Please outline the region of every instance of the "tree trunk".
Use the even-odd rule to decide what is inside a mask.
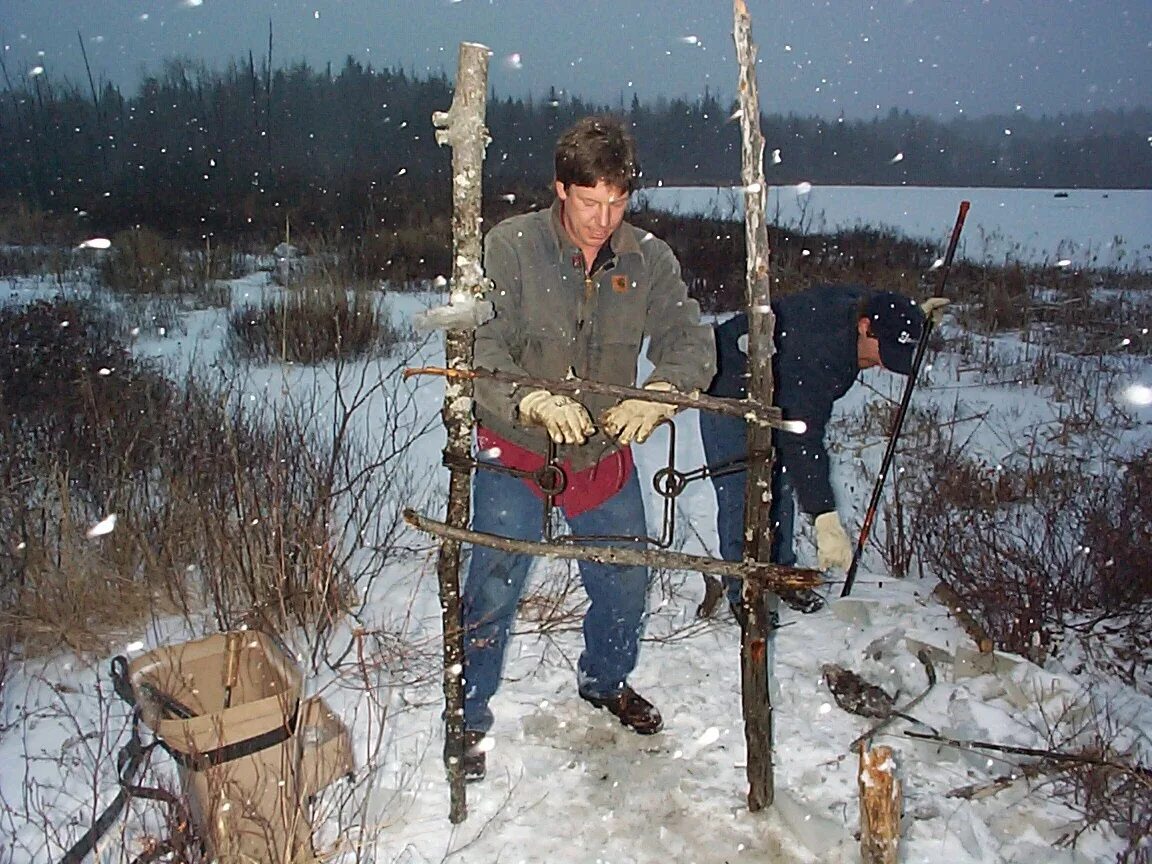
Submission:
[[[744,0],[734,0],[735,40],[739,68],[739,97],[742,140],[742,179],[745,195],[745,227],[747,251],[747,289],[749,324],[749,396],[761,405],[773,405],[771,358],[774,348],[774,317],[770,305],[769,249],[765,221],[763,159],[764,144],[759,121],[760,116],[755,71],[756,50],[751,35],[751,21]],[[763,584],[746,579],[742,587],[746,624],[742,630],[741,653],[742,704],[747,752],[748,806],[752,812],[771,805],[774,799],[773,762],[773,711],[769,689],[769,641],[773,635]],[[749,459],[747,471],[744,557],[746,561],[769,562],[771,546],[771,479],[774,461],[770,428],[757,424],[748,424],[748,452],[767,453],[767,459]]]
[[[469,302],[485,290],[482,266],[481,197],[482,167],[488,134],[484,125],[489,48],[480,44],[460,43],[456,90],[450,110],[433,114],[437,142],[453,148],[453,267],[451,294],[452,302]],[[441,540],[437,565],[444,641],[445,746],[444,757],[450,788],[450,822],[459,823],[467,817],[463,767],[464,745],[463,690],[464,646],[460,591],[460,541],[446,537]],[[446,524],[465,529],[470,521],[472,410],[472,380],[466,376],[446,378],[442,416],[447,432],[444,461],[451,466]],[[449,369],[471,369],[475,334],[469,329],[448,330],[445,339],[445,362]]]
[[[870,749],[861,744],[859,751],[860,833],[862,864],[897,864],[902,804],[901,786],[895,775],[894,753],[887,745]]]

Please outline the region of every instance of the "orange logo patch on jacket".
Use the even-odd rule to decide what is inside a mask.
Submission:
[[[617,293],[626,293],[628,289],[628,278],[624,275],[618,275],[612,275],[611,282],[612,290]]]

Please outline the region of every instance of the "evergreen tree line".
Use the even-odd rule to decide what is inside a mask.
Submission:
[[[339,70],[298,63],[274,70],[250,57],[217,72],[194,60],[173,59],[128,98],[113,86],[51,81],[45,74],[14,84],[4,69],[5,92],[0,107],[0,198],[59,213],[82,211],[104,228],[143,224],[180,233],[266,231],[287,221],[328,229],[364,228],[446,211],[450,198],[450,151],[436,145],[430,117],[451,104],[452,82],[443,75],[419,79],[399,69],[377,70],[349,58]],[[767,148],[766,167],[770,183],[1117,188],[1152,188],[1152,110],[1104,112],[1076,116],[958,119],[944,123],[894,110],[870,121],[766,114],[761,121]],[[545,190],[550,179],[552,147],[558,132],[578,117],[600,110],[627,115],[640,143],[643,183],[733,185],[740,177],[740,131],[731,105],[709,91],[692,103],[682,99],[600,105],[553,92],[539,98],[491,97],[487,120],[492,139],[486,155],[487,188],[495,195]]]

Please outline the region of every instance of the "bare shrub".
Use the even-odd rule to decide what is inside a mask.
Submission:
[[[6,537],[19,538],[17,552],[4,555],[0,585],[9,598],[0,633],[33,653],[63,645],[90,650],[107,634],[157,611],[202,608],[209,599],[228,618],[240,617],[240,607],[265,606],[270,622],[315,625],[317,616],[329,618],[348,605],[348,576],[336,551],[333,467],[342,463],[298,419],[268,423],[224,391],[208,389],[190,377],[177,385],[135,360],[97,324],[87,325],[75,304],[36,304],[28,310],[8,309],[0,318],[0,341],[14,347],[1,361],[5,423],[0,451],[0,512]],[[116,516],[115,530],[89,537],[90,528],[110,515]]]
[[[447,215],[430,215],[423,224],[414,223],[395,226],[379,225],[366,227],[337,256],[343,281],[352,284],[386,281],[394,285],[407,286],[426,278],[428,274],[448,274],[451,270],[451,225]]]
[[[181,251],[178,245],[154,231],[143,227],[117,233],[111,238],[112,244],[106,254],[102,256],[98,270],[102,285],[112,291],[133,294],[151,294],[172,293],[178,284],[181,271]]]
[[[917,550],[927,568],[947,580],[999,647],[1041,662],[1058,646],[1064,634],[1089,620],[1095,626],[1152,606],[1152,579],[1148,579],[1149,529],[1132,521],[1148,513],[1147,505],[1134,502],[1147,491],[1147,473],[1131,466],[1094,475],[1064,457],[1036,455],[1020,465],[991,464],[964,454],[959,448],[940,442],[924,450],[925,470],[903,478],[905,508],[906,534],[945,540],[924,544]]]
[[[76,274],[82,267],[90,266],[94,256],[91,251],[59,246],[0,246],[0,276],[11,277],[33,277],[52,278],[59,282]]]
[[[227,306],[230,294],[221,280],[237,275],[242,269],[241,257],[228,247],[214,249],[208,242],[202,250],[186,251],[177,243],[148,228],[136,228],[114,234],[111,247],[99,257],[97,270],[101,284],[111,291],[124,295],[147,298],[161,296],[174,296],[198,306]]]
[[[1037,789],[1046,789],[1080,815],[1080,819],[1059,841],[1060,846],[1073,847],[1083,834],[1102,825],[1108,825],[1125,844],[1114,860],[1119,864],[1148,864],[1152,859],[1152,848],[1147,841],[1152,835],[1152,770],[1148,763],[1149,751],[1142,741],[1133,741],[1131,709],[1092,697],[1093,687],[1088,692],[1091,710],[1083,711],[1088,704],[1072,705],[1068,711],[1051,719],[1046,728],[1038,728],[1037,732],[1047,741],[1051,756],[1017,767],[1018,776],[1042,777]]]
[[[407,330],[394,324],[375,292],[360,290],[349,291],[331,282],[318,285],[306,285],[269,297],[260,305],[246,305],[233,311],[229,318],[226,346],[232,358],[264,364],[275,360],[311,364],[334,359],[349,359],[387,353],[411,336]]]

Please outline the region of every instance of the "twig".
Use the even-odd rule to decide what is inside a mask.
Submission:
[[[981,749],[1017,755],[1030,756],[1062,763],[1111,768],[1129,774],[1146,784],[1152,784],[1152,768],[1138,764],[1129,765],[1085,752],[1073,753],[1012,745],[949,738],[938,734],[922,733],[906,730],[903,735],[913,738],[932,741],[949,746],[964,749]]]
[[[979,800],[998,793],[1011,786],[1018,780],[1023,778],[1030,779],[1045,773],[1051,773],[1067,770],[1067,765],[1056,766],[1040,762],[1015,767],[1018,773],[1000,776],[987,783],[973,784],[955,788],[946,793],[946,797],[968,800]]]
[[[715,397],[700,393],[662,392],[577,378],[559,379],[546,379],[483,368],[463,369],[436,367],[405,368],[404,379],[417,375],[432,375],[453,379],[469,379],[486,378],[505,383],[546,389],[558,393],[577,393],[584,391],[608,395],[623,399],[636,398],[658,403],[675,405],[684,408],[698,408],[741,418],[760,425],[794,431],[796,423],[784,422],[779,407],[767,407],[751,400]]]

